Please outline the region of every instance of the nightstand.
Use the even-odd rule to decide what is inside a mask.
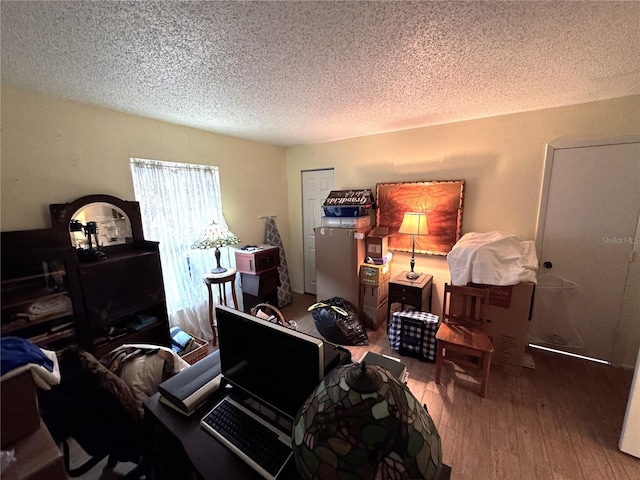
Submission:
[[[416,280],[410,280],[406,278],[406,272],[402,272],[390,281],[389,286],[387,323],[388,327],[391,316],[391,309],[392,303],[401,303],[403,310],[406,304],[412,306],[418,311],[424,311],[431,312],[432,304],[432,275],[422,274]]]

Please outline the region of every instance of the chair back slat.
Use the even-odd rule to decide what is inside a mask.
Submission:
[[[449,324],[454,323],[466,325],[483,327],[486,316],[486,308],[488,304],[489,296],[489,289],[466,286],[454,286],[445,283],[445,293],[443,307],[442,321]]]

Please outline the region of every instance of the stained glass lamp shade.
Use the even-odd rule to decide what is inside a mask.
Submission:
[[[192,244],[191,249],[206,249],[215,248],[216,268],[212,269],[211,273],[217,274],[227,272],[226,268],[221,267],[220,262],[220,258],[221,254],[219,248],[226,246],[240,243],[241,240],[226,227],[213,221],[212,223],[208,225],[197,241]]]
[[[378,366],[366,366],[360,363],[346,366],[338,367],[329,373],[303,405],[295,418],[293,433],[293,448],[298,471],[304,479],[340,480],[351,479],[376,479],[393,480],[416,479],[439,479],[442,463],[440,437],[426,407],[421,405],[407,387],[386,370]]]

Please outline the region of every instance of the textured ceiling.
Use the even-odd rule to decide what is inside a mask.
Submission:
[[[4,84],[193,127],[284,146],[322,142],[429,125],[605,99],[640,93],[640,2],[257,2],[197,2],[1,1],[1,76]]]

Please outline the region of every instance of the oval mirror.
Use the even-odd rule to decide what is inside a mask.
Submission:
[[[83,206],[74,213],[71,218],[71,222],[77,222],[86,225],[90,222],[95,222],[97,226],[97,238],[100,245],[104,247],[129,243],[133,243],[133,237],[131,223],[126,213],[118,207],[109,203],[103,202],[93,202]],[[75,246],[83,241],[80,237],[84,234],[71,227],[69,232],[73,246]]]

